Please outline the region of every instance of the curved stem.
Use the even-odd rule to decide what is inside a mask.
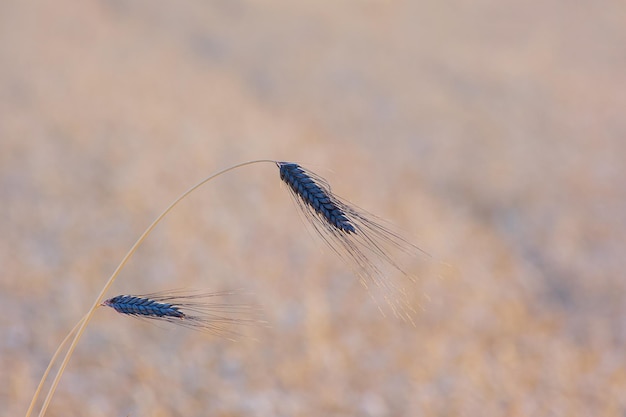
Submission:
[[[38,417],[43,417],[47,409],[61,377],[77,344],[85,330],[96,309],[100,304],[104,296],[130,258],[135,252],[141,244],[163,218],[181,201],[191,193],[198,188],[209,181],[221,175],[237,168],[257,163],[266,162],[277,163],[273,160],[264,159],[250,161],[234,165],[211,175],[202,180],[187,190],[165,209],[144,232],[126,254],[99,294],[94,303],[83,320],[67,352],[53,381]]]
[[[71,336],[85,320],[85,315],[74,327],[66,336],[58,347],[56,351],[50,361],[43,375],[32,399],[29,407],[26,413],[26,417],[30,417],[32,413],[35,403],[40,393],[44,383],[56,359],[67,342]]]

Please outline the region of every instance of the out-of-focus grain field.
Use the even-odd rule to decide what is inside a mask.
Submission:
[[[50,416],[620,416],[626,414],[626,5],[623,1],[570,2],[430,1],[124,1],[6,1],[0,4],[0,416],[23,416],[41,375],[58,344],[87,309],[128,248],[162,209],[186,188],[213,171],[248,159],[267,158],[298,161],[329,179],[336,193],[398,225],[435,258],[410,265],[419,280],[410,294],[419,308],[414,326],[382,315],[347,267],[305,228],[274,166],[258,165],[232,172],[201,189],[171,214],[133,258],[109,294],[141,293],[174,288],[242,289],[263,307],[268,326],[248,329],[237,343],[182,329],[162,328],[99,310],[72,358],[49,411]]]

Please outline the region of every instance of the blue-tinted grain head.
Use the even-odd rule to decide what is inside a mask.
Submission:
[[[322,179],[307,171],[296,163],[278,162],[281,180],[288,184],[296,198],[311,209],[331,226],[340,231],[347,233],[355,233],[356,231],[346,214],[337,203],[334,198],[327,183]]]

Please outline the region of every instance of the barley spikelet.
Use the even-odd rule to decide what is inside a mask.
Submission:
[[[381,290],[381,296],[390,307],[395,315],[405,320],[412,321],[411,316],[414,309],[409,301],[403,284],[394,280],[390,273],[390,268],[413,282],[414,278],[396,259],[400,253],[414,258],[420,255],[431,256],[398,234],[385,221],[333,194],[327,181],[296,163],[288,162],[277,162],[281,180],[287,184],[294,198],[307,221],[329,246],[344,260],[351,264],[355,273],[366,287],[371,289],[370,284]]]
[[[224,302],[209,301],[211,299],[235,294],[231,292],[185,292],[177,290],[141,295],[119,295],[106,300],[100,305],[109,307],[122,314],[143,319],[163,321],[177,325],[222,336],[236,336],[237,332],[232,327],[233,325],[248,324],[258,321],[251,317],[255,309],[249,306]]]
[[[172,317],[182,319],[186,317],[185,313],[180,311],[180,307],[169,303],[160,302],[153,299],[140,296],[124,295],[120,295],[104,301],[102,305],[110,307],[123,314],[136,316],[161,318],[166,317]]]

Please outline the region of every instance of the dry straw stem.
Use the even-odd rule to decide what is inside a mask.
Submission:
[[[83,317],[66,336],[60,344],[51,359],[40,381],[27,411],[26,416],[30,416],[33,410],[36,401],[42,388],[45,381],[56,359],[72,335],[84,321],[85,317]]]
[[[413,279],[392,256],[392,250],[398,250],[410,256],[429,255],[396,233],[380,219],[333,194],[328,183],[322,178],[295,163],[263,159],[240,163],[212,174],[187,190],[165,209],[144,232],[126,254],[97,297],[87,314],[77,325],[78,329],[58,370],[42,406],[39,416],[44,416],[61,377],[80,339],[98,306],[103,305],[102,299],[132,255],[162,219],[182,200],[202,185],[223,174],[241,167],[262,162],[269,162],[277,165],[281,180],[287,184],[302,214],[327,244],[344,260],[351,263],[355,272],[366,287],[373,284],[382,290],[384,299],[391,307],[395,315],[409,321],[414,310],[407,298],[403,288],[395,283],[386,276],[386,266],[396,270],[406,277]],[[207,316],[186,315],[181,307],[199,307],[190,304],[190,299],[167,300],[163,294],[151,296],[120,296],[107,300],[104,304],[126,314],[159,319],[179,324],[183,323],[181,319],[186,318],[185,325],[196,328],[208,325]],[[29,417],[42,385],[57,355],[57,351],[44,375],[25,417]]]

